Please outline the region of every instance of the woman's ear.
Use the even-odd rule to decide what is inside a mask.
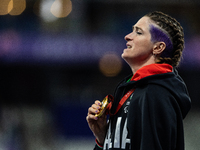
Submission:
[[[153,51],[154,56],[155,55],[159,55],[165,50],[166,46],[167,45],[163,42],[157,42],[154,44]]]

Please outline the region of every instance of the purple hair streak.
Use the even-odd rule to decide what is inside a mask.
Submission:
[[[157,27],[153,26],[155,25],[150,25],[151,41],[153,42],[157,42],[161,41],[165,43],[166,45],[166,49],[162,52],[161,56],[164,57],[170,57],[172,56],[173,48],[173,44],[170,38],[167,34]]]

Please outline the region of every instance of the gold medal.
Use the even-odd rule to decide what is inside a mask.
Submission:
[[[104,113],[106,110],[109,103],[109,101],[108,96],[106,96],[101,103],[102,103],[100,110],[98,114],[95,114],[96,117],[101,117]]]

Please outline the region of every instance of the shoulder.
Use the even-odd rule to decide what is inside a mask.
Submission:
[[[149,85],[143,87],[137,88],[136,88],[134,97],[134,101],[138,103],[141,106],[145,106],[145,105],[149,107],[172,107],[172,105],[176,104],[176,100],[173,94],[166,88],[160,85],[153,84],[149,84]]]
[[[145,93],[148,95],[161,96],[162,97],[167,95],[171,95],[170,91],[166,87],[159,84],[148,84],[146,88]]]
[[[171,95],[170,91],[165,87],[158,84],[149,84],[144,86],[138,87],[137,87],[135,91],[137,95],[137,92],[141,94],[141,93],[143,94],[139,96],[144,96],[159,97],[163,97]]]

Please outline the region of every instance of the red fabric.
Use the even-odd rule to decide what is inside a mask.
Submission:
[[[171,65],[167,64],[152,64],[145,66],[136,71],[136,72],[131,79],[131,81],[136,81],[148,76],[153,75],[165,73],[172,72],[173,68]]]

